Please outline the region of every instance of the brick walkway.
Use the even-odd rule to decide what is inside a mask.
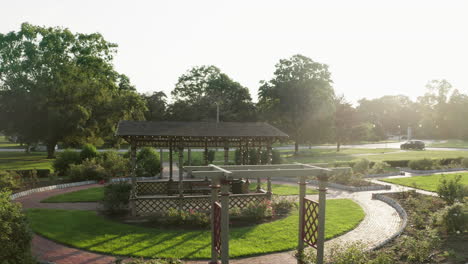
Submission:
[[[390,192],[388,191],[375,191],[351,193],[344,191],[329,190],[328,199],[341,198],[345,198],[352,199],[361,205],[366,214],[364,220],[353,230],[341,236],[326,242],[328,246],[334,243],[338,243],[360,241],[371,247],[376,245],[397,231],[401,223],[401,220],[397,212],[390,206],[380,201],[371,199],[371,194],[378,192]],[[54,242],[42,237],[35,235],[33,239],[33,252],[39,259],[54,262],[58,264],[89,264],[94,263],[98,264],[111,263],[115,261],[114,257],[89,252],[65,246]],[[98,205],[95,203],[69,203],[55,204],[51,203],[47,204],[39,202],[48,197],[59,194],[99,186],[97,185],[87,185],[78,187],[56,190],[33,194],[26,197],[19,198],[15,201],[21,202],[25,208],[49,208],[64,209],[87,210],[96,210]],[[231,260],[230,263],[237,264],[278,264],[297,263],[293,256],[294,251],[285,252]],[[406,190],[410,188],[392,185],[392,191]],[[202,261],[187,261],[186,264],[207,264],[206,260]],[[317,195],[311,195],[307,197],[317,200]]]

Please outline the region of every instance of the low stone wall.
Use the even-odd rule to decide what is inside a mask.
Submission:
[[[447,169],[431,170],[414,170],[407,168],[403,168],[402,171],[414,174],[429,174],[447,172],[465,171],[467,171],[468,169],[466,168],[451,168]]]
[[[403,222],[397,232],[395,233],[390,237],[380,243],[373,248],[373,250],[379,249],[397,237],[400,236],[406,227],[407,226],[408,218],[407,214],[403,207],[396,201],[385,195],[391,194],[393,193],[387,193],[381,194],[377,193],[373,193],[372,195],[372,199],[374,199],[382,201],[393,207],[398,213],[402,219]]]
[[[62,184],[56,185],[48,186],[32,189],[26,191],[20,192],[13,194],[10,196],[12,200],[29,195],[35,193],[47,191],[57,189],[61,189],[79,186],[92,184],[96,184],[98,182],[94,181],[81,181],[83,182],[78,182]]]

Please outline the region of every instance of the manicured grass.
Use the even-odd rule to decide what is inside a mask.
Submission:
[[[281,184],[272,184],[272,190],[273,194],[282,196],[289,195],[298,195],[299,193],[299,187],[297,184],[293,185]],[[316,190],[309,188],[306,189],[306,194],[315,194],[319,193]],[[256,186],[256,182],[251,182],[249,189],[252,191],[256,190],[257,184]],[[267,184],[263,183],[262,184],[262,189],[267,190]]]
[[[328,149],[314,149],[311,155],[288,156],[284,158],[284,163],[291,163],[295,162],[306,163],[331,163],[339,161],[354,161],[365,158],[369,160],[378,162],[388,160],[413,160],[426,158],[433,159],[447,158],[468,157],[468,151],[444,151],[440,150],[410,151],[389,150],[389,153],[385,154],[379,154],[383,149],[348,149],[338,152]],[[354,155],[357,154],[363,154],[366,153],[370,155]]]
[[[95,202],[100,201],[103,199],[104,195],[104,191],[103,187],[93,187],[95,188],[91,188],[77,191],[68,193],[61,194],[54,196],[52,196],[46,199],[41,201],[42,202],[47,203],[51,203],[74,202]]]
[[[468,148],[468,141],[466,140],[450,139],[448,140],[441,141],[437,142],[434,142],[430,144],[428,144],[428,147],[441,148]]]
[[[459,173],[455,174],[437,174],[425,176],[416,176],[403,178],[385,179],[380,180],[382,181],[392,183],[405,186],[414,187],[416,188],[434,192],[436,191],[442,177],[446,177],[448,179],[453,179],[458,175],[462,175],[461,182],[463,184],[468,185],[468,173]]]
[[[37,169],[52,169],[53,159],[46,159],[46,153],[38,152],[28,154],[24,152],[0,152],[0,170],[14,170]]]
[[[102,200],[104,196],[104,187],[95,187],[91,188],[52,196],[40,202],[49,203],[75,202],[97,202]],[[272,190],[274,194],[279,195],[298,195],[299,191],[298,186],[294,185],[276,184],[272,184]],[[316,190],[308,188],[307,190],[307,194],[315,194],[318,192]],[[251,183],[250,190],[256,190],[256,184]],[[266,189],[266,184],[263,183],[261,188]]]
[[[58,242],[87,250],[109,254],[138,256],[139,257],[173,257],[185,259],[210,259],[210,242],[211,232],[207,230],[180,230],[157,228],[147,228],[123,224],[108,220],[92,211],[37,209],[29,209],[27,215],[32,228],[35,232]],[[238,257],[269,253],[294,249],[297,245],[298,219],[298,214],[296,210],[292,215],[283,219],[269,223],[249,227],[231,228],[230,233],[230,257]],[[355,228],[364,217],[364,213],[359,205],[349,199],[327,200],[326,228],[325,232],[327,240]]]
[[[19,144],[8,141],[6,137],[2,135],[1,137],[0,135],[0,148],[6,148],[13,149],[11,148],[17,149],[22,148]]]

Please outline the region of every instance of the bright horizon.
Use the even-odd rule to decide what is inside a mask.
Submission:
[[[114,61],[116,70],[129,76],[139,92],[164,91],[169,97],[179,76],[193,66],[213,64],[249,90],[255,102],[260,80],[268,80],[273,76],[274,66],[280,59],[301,53],[317,62],[329,65],[336,93],[345,95],[348,100],[355,102],[363,97],[376,98],[385,95],[405,94],[414,99],[424,93],[426,82],[435,79],[447,79],[456,89],[468,94],[468,34],[466,30],[468,5],[467,1],[393,1],[384,3],[375,1],[326,1],[316,2],[290,1],[282,3],[275,1],[172,1],[167,3],[144,1],[80,1],[78,6],[73,2],[55,0],[39,1],[19,1],[2,2],[2,15],[0,19],[0,33],[19,30],[21,23],[28,22],[36,25],[68,27],[72,32],[100,32],[106,40],[119,44],[118,51]]]

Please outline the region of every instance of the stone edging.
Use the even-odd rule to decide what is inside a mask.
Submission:
[[[81,182],[67,183],[63,184],[47,186],[28,190],[20,192],[13,194],[10,196],[11,200],[12,200],[29,195],[34,193],[47,191],[57,189],[62,189],[66,188],[79,186],[91,184],[95,184],[98,182],[96,181],[83,181]]]
[[[68,183],[56,185],[46,186],[38,188],[28,190],[16,193],[11,195],[10,198],[12,200],[29,195],[35,193],[47,191],[51,190],[68,188],[92,184],[97,184],[98,182],[93,180],[91,181],[87,181]],[[115,182],[126,181],[127,181],[131,180],[130,176],[127,178],[114,178],[109,181],[113,183]],[[157,175],[156,177],[137,177],[137,180],[146,180],[157,179]]]
[[[467,171],[468,169],[466,168],[451,168],[447,169],[431,170],[418,170],[406,169],[402,169],[402,171],[410,173],[419,174],[428,174],[444,172],[464,171]]]
[[[390,237],[378,244],[378,245],[374,246],[372,250],[376,250],[382,247],[394,239],[402,234],[407,225],[408,217],[406,212],[402,206],[396,201],[385,195],[388,194],[393,194],[391,193],[373,193],[372,195],[372,199],[380,200],[381,201],[386,203],[395,209],[403,220],[403,222],[397,232],[395,233]]]
[[[329,182],[327,182],[327,187],[329,187],[335,189],[343,190],[353,192],[371,191],[382,190],[390,190],[392,185],[376,184],[374,183],[373,185],[369,186],[355,187],[357,186],[348,186],[340,184]],[[297,179],[295,178],[275,178],[275,180],[277,180],[288,181],[297,183]],[[308,180],[308,183],[313,185],[318,186],[318,181],[316,180]]]
[[[391,173],[375,174],[369,174],[364,176],[364,178],[368,178],[383,177],[396,176],[400,176],[400,172],[391,172]]]

